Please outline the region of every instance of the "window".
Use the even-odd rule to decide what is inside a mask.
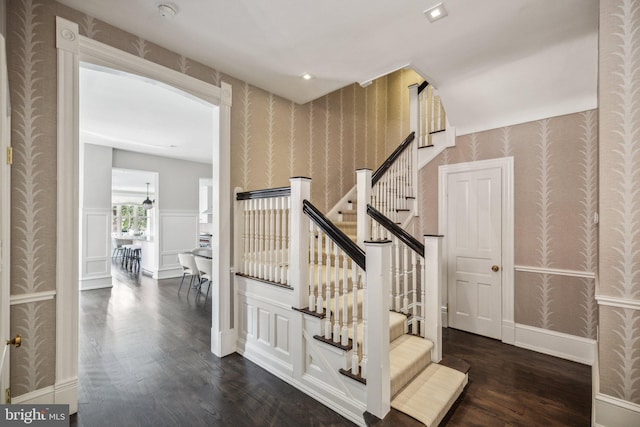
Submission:
[[[112,212],[112,233],[124,233],[138,235],[147,234],[147,227],[148,223],[147,210],[143,207],[139,205],[134,205],[128,204],[126,205],[113,205]]]

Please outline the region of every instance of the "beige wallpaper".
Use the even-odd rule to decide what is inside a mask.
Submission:
[[[7,36],[10,89],[12,104],[12,142],[14,149],[12,204],[12,260],[11,291],[13,295],[55,290],[56,206],[56,77],[55,16],[60,16],[78,23],[82,35],[216,85],[223,80],[234,87],[231,126],[232,187],[239,186],[246,190],[288,185],[289,176],[308,176],[312,178],[312,200],[320,209],[329,210],[355,183],[355,168],[367,167],[375,169],[408,133],[408,117],[403,106],[389,105],[408,98],[406,86],[421,80],[412,71],[401,71],[377,80],[366,88],[352,85],[305,105],[298,105],[97,20],[55,2],[46,0],[13,0],[7,4]],[[55,304],[50,300],[12,306],[11,319],[13,332],[30,338],[12,360],[11,379],[14,397],[53,384],[55,380]]]
[[[443,165],[510,156],[514,156],[515,192],[515,264],[519,266],[578,271],[596,273],[597,227],[592,223],[597,206],[597,115],[594,110],[542,120],[458,137],[455,146],[446,150],[419,173],[424,196],[420,214],[422,234],[438,234],[438,166]],[[596,335],[597,315],[594,280],[549,274],[515,272],[515,321],[519,323],[593,339]]]
[[[640,183],[640,0],[600,0],[600,12],[599,99],[601,112],[599,125],[600,137],[600,197],[599,294],[614,300],[609,303],[600,305],[600,392],[640,405],[640,315],[638,311],[640,304]]]

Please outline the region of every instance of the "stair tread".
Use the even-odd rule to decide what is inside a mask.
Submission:
[[[428,366],[392,399],[391,406],[396,409],[422,422],[427,426],[437,426],[442,420],[463,390],[467,383],[468,379],[467,375],[457,370],[433,363]]]
[[[429,340],[417,336],[405,334],[390,343],[390,368],[391,390],[391,396],[393,396],[414,378],[420,372],[431,363],[431,357],[430,353],[433,347],[433,343]]]

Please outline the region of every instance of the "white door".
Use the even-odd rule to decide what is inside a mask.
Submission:
[[[453,173],[447,174],[447,228],[445,236],[447,240],[448,278],[449,326],[493,338],[501,339],[502,307],[501,261],[502,257],[502,176],[500,167],[493,167],[479,170]]]
[[[9,298],[10,292],[9,287],[10,273],[9,269],[10,263],[9,241],[10,231],[10,167],[8,160],[8,150],[10,138],[10,114],[8,94],[8,86],[6,62],[5,39],[0,34],[0,169],[0,354],[4,359],[0,361],[0,403],[5,403],[5,391],[9,386],[9,347],[4,344],[7,340],[11,339],[9,325]]]

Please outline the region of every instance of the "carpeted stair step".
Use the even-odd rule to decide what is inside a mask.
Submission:
[[[417,336],[409,335],[403,335],[390,343],[390,368],[391,390],[391,396],[393,396],[410,382],[420,372],[431,363],[431,351],[433,347],[433,343],[426,339]]]
[[[408,319],[406,315],[392,311],[389,311],[389,328],[390,342],[392,342],[403,335],[408,331]],[[358,356],[362,358],[363,325],[361,321],[357,327]],[[350,331],[349,338],[353,340],[353,334],[351,329]]]
[[[391,407],[408,415],[424,423],[427,427],[436,426],[440,423],[463,390],[468,380],[467,374],[439,364],[431,363],[405,387],[392,398]]]

